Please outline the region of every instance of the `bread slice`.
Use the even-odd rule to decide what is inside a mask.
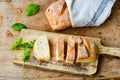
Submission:
[[[40,62],[45,62],[50,60],[50,53],[49,44],[47,36],[43,35],[41,36],[36,40],[34,45],[33,48],[33,54],[36,59]]]
[[[64,61],[64,38],[60,36],[58,36],[56,42],[56,60],[59,61]]]
[[[80,62],[92,62],[96,61],[97,57],[96,52],[97,54],[97,48],[94,42],[89,39],[86,37],[82,37],[83,43],[87,49],[87,50],[89,54],[88,55],[89,57],[88,58],[84,58],[79,61]]]
[[[72,26],[70,19],[68,10],[65,0],[57,0],[59,1],[55,2],[48,7],[45,13],[46,16],[52,29],[55,30],[62,30],[68,28]]]
[[[78,43],[77,49],[78,47],[77,52],[76,64],[78,62],[83,62],[83,59],[90,57],[88,56],[88,52],[84,44],[80,43]]]
[[[68,39],[67,50],[66,59],[66,63],[68,63],[73,64],[75,60],[75,41],[71,35]]]

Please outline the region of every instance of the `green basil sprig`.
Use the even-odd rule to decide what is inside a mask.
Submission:
[[[35,14],[39,11],[39,5],[35,4],[29,4],[25,12],[26,17],[27,16],[31,16]]]
[[[10,50],[17,50],[17,48],[21,46],[22,42],[22,38],[21,37],[14,43],[16,44],[13,44],[10,48]]]
[[[24,24],[20,23],[16,23],[12,25],[11,28],[15,30],[19,31],[23,29],[26,29],[27,28]]]
[[[10,50],[14,51],[15,50],[21,50],[21,48],[24,48],[24,51],[22,57],[22,61],[24,62],[28,59],[29,59],[31,51],[31,49],[32,49],[35,42],[35,40],[28,42],[24,42],[23,44],[23,39],[21,37],[14,43],[16,44],[13,44],[10,48]]]
[[[23,44],[23,39],[21,37],[14,43],[16,44],[13,44],[10,48],[10,50],[20,50],[22,48],[33,48],[33,47],[35,40],[28,42],[24,42]]]
[[[23,53],[22,58],[23,63],[24,62],[28,59],[29,59],[31,53],[30,50],[27,50]]]

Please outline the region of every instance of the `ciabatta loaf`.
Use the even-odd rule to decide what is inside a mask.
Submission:
[[[68,28],[72,26],[70,19],[68,10],[65,0],[60,0],[56,2],[55,2],[48,7],[45,13],[46,16],[52,29],[55,30],[62,30]]]
[[[43,35],[41,36],[36,40],[34,45],[33,48],[33,54],[36,59],[40,62],[45,62],[50,60],[50,53],[49,44],[47,36]]]

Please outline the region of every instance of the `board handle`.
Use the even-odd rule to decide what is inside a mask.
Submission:
[[[110,47],[106,47],[102,45],[99,47],[99,54],[105,54],[113,56],[120,57],[120,48]]]

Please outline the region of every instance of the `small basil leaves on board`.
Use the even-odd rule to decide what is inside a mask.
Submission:
[[[22,38],[21,37],[14,43],[16,44],[13,44],[10,48],[11,52],[13,50],[17,50],[17,48],[21,46],[22,42]]]
[[[28,59],[29,59],[31,52],[32,49],[35,42],[35,40],[28,42],[23,42],[23,39],[21,37],[14,43],[16,44],[13,44],[10,48],[11,51],[20,50],[24,49],[23,50],[22,61],[24,62]]]
[[[26,29],[27,28],[24,24],[20,23],[16,23],[12,25],[11,28],[15,30],[19,31],[23,29]]]
[[[23,63],[24,62],[28,59],[29,59],[31,52],[30,50],[27,50],[23,53],[22,58]]]
[[[39,5],[35,4],[29,4],[25,12],[26,17],[27,16],[31,16],[35,14],[39,11]]]

